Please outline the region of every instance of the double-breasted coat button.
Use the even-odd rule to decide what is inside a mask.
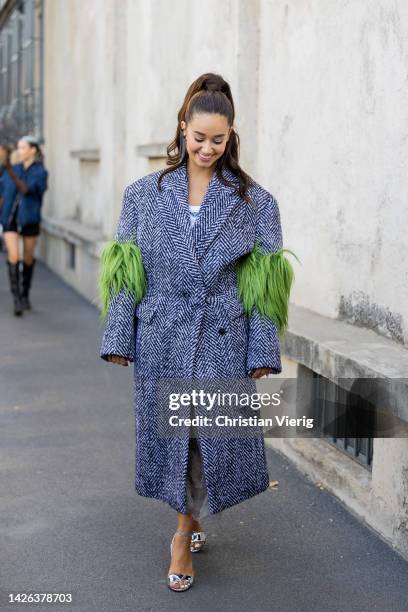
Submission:
[[[218,331],[220,335],[221,334],[222,335],[226,333],[226,330],[224,328],[220,328]]]
[[[206,296],[205,299],[205,301],[207,304],[210,303],[211,299],[210,296]]]

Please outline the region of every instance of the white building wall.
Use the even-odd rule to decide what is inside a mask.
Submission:
[[[114,17],[117,5],[114,0],[103,0],[99,2],[85,0],[52,0],[45,3],[45,134],[47,162],[50,172],[50,187],[47,197],[47,212],[58,217],[72,217],[91,227],[99,227],[103,222],[104,211],[109,210],[112,200],[113,169],[112,164],[113,155],[112,138],[114,115],[114,103],[117,93],[114,83]],[[100,152],[100,161],[81,161],[72,155],[78,152],[96,150]]]
[[[407,196],[407,158],[408,92],[406,85],[408,50],[408,4],[402,1],[390,3],[386,0],[345,2],[341,1],[310,0],[292,3],[281,0],[262,0],[260,13],[259,124],[258,172],[262,179],[276,195],[280,203],[286,243],[302,258],[303,266],[296,266],[297,276],[292,298],[294,302],[327,316],[336,317],[344,299],[344,316],[352,322],[364,324],[398,341],[407,342],[408,299],[406,230],[408,217]]]
[[[347,2],[317,0],[289,3],[282,0],[183,2],[128,0],[45,0],[45,113],[47,162],[52,173],[45,211],[58,217],[72,217],[110,237],[115,228],[125,185],[156,167],[136,154],[136,146],[170,142],[175,133],[177,113],[189,83],[205,70],[219,72],[230,82],[236,103],[236,126],[241,137],[241,160],[243,167],[275,194],[280,204],[285,244],[299,255],[303,266],[295,262],[296,280],[291,301],[333,318],[340,314],[351,322],[366,325],[399,342],[407,342],[408,293],[405,230],[408,206],[404,186],[407,154],[407,91],[404,87],[407,61],[408,6],[402,0],[390,6],[387,0]],[[100,161],[80,161],[70,155],[79,151],[98,151]]]

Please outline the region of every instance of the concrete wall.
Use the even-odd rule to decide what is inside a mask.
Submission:
[[[114,153],[112,146],[113,102],[117,94],[113,79],[113,17],[116,11],[114,0],[100,2],[73,0],[69,2],[51,0],[45,3],[45,98],[44,102],[46,154],[50,175],[50,186],[47,196],[46,212],[61,217],[73,217],[90,226],[102,226],[105,212],[110,209],[113,196],[113,175],[112,160]],[[100,162],[82,161],[71,156],[72,151],[100,149]]]
[[[87,229],[100,231],[101,237],[110,238],[114,233],[121,206],[123,190],[128,183],[164,164],[138,155],[136,149],[140,145],[168,144],[175,134],[178,110],[190,82],[204,71],[218,71],[226,77],[237,92],[237,127],[241,133],[243,144],[243,165],[255,169],[252,138],[256,88],[257,10],[253,11],[245,1],[219,3],[214,0],[203,5],[197,1],[172,5],[164,1],[146,2],[123,0],[119,3],[114,0],[45,0],[45,152],[50,175],[50,187],[44,203],[44,215],[59,223],[62,235],[64,220],[74,220],[82,226],[81,234]],[[59,255],[54,236],[46,222],[40,244],[40,253],[47,263],[90,299],[97,300],[96,277],[82,283],[80,270],[76,278],[62,263],[67,260],[65,238],[61,242]],[[47,239],[53,242],[52,250],[45,245]]]
[[[366,1],[349,2],[314,0],[290,3],[279,0],[186,2],[127,0],[45,0],[45,113],[47,162],[52,175],[45,210],[60,217],[70,216],[110,237],[117,221],[125,184],[150,171],[149,161],[136,155],[137,144],[168,143],[175,133],[177,112],[189,83],[203,71],[217,71],[230,81],[236,101],[237,113],[236,125],[242,138],[241,164],[279,199],[286,246],[293,248],[302,260],[302,267],[295,262],[296,279],[292,301],[329,317],[342,316],[351,322],[368,326],[399,342],[407,343],[408,289],[406,264],[408,247],[405,236],[407,206],[404,186],[407,154],[407,92],[405,85],[407,54],[408,6],[404,2]],[[100,161],[82,161],[69,155],[71,151],[98,150]]]
[[[308,0],[292,3],[281,0],[262,0],[260,22],[259,86],[260,90],[258,173],[280,200],[286,244],[296,249],[303,261],[303,267],[297,267],[297,278],[293,298],[294,302],[333,318],[340,314],[350,321],[370,327],[400,342],[407,343],[408,292],[407,273],[408,245],[406,240],[407,216],[407,160],[408,90],[406,86],[406,69],[408,57],[408,4],[402,1],[375,0],[341,1]]]
[[[313,438],[292,434],[292,437],[281,437],[276,429],[265,438],[266,445],[281,453],[291,460],[299,470],[308,476],[316,486],[331,491],[356,516],[376,531],[379,536],[408,560],[408,459],[407,422],[401,423],[401,437],[389,438],[374,438],[373,443],[373,459],[371,470],[328,441],[324,436]],[[294,417],[313,416],[310,403],[315,393],[311,370],[302,366],[288,358],[283,357],[283,373],[274,377],[271,385],[266,378],[258,383],[258,390],[267,393],[276,392],[279,388],[279,379],[283,379],[285,390],[290,390],[282,413]],[[268,417],[281,412],[275,408],[271,410],[266,409],[262,410],[262,417]]]

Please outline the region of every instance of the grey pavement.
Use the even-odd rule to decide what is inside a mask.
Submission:
[[[175,512],[163,502],[138,496],[134,489],[134,431],[132,366],[128,368],[106,363],[98,357],[102,331],[97,309],[63,282],[39,261],[35,271],[32,294],[33,310],[20,319],[13,316],[6,274],[5,254],[0,254],[0,597],[0,610],[78,610],[86,612],[206,610],[298,612],[359,611],[404,612],[408,610],[408,563],[332,496],[299,473],[286,458],[268,449],[270,477],[279,481],[278,489],[270,489],[252,499],[210,517],[203,522],[208,534],[208,549],[194,556],[195,585],[186,593],[173,593],[166,587],[165,578],[169,562],[169,545],[175,526]],[[62,605],[7,604],[10,592],[72,593],[74,603]]]

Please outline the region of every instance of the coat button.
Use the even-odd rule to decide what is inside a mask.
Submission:
[[[210,296],[206,296],[205,299],[205,301],[208,305],[211,301],[211,300]]]
[[[220,335],[221,334],[222,335],[226,333],[226,330],[224,328],[220,328],[218,331]]]

